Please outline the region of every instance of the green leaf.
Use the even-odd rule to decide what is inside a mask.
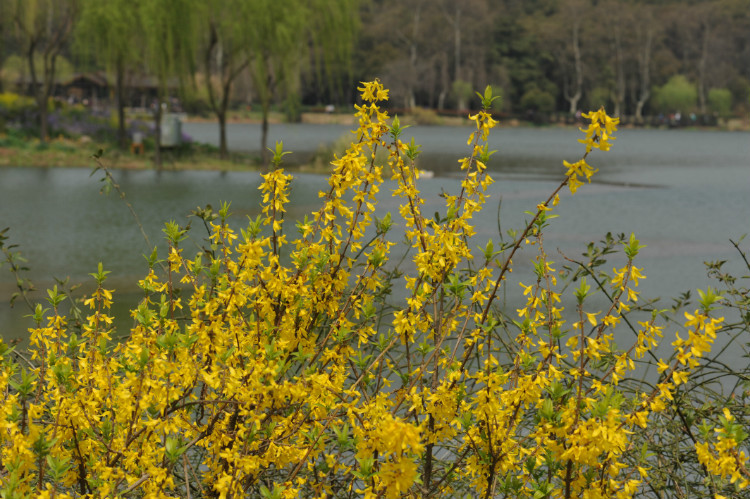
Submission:
[[[285,155],[291,154],[291,152],[285,151],[283,149],[283,141],[276,141],[275,149],[267,148],[273,155],[272,160],[272,164],[276,167],[280,166]]]
[[[704,312],[708,313],[708,312],[717,308],[713,305],[723,299],[723,295],[717,292],[710,285],[705,293],[700,289],[696,289],[700,297],[699,302]]]
[[[625,249],[624,251],[627,257],[632,260],[638,254],[639,250],[646,247],[645,245],[640,245],[638,240],[635,237],[634,233],[631,233],[628,243],[625,245]]]

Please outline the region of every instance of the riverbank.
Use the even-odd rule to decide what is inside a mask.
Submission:
[[[636,124],[633,116],[624,118],[619,128],[668,129],[712,130],[729,131],[750,131],[750,117],[716,118],[713,125],[693,124],[685,120],[680,124],[671,124],[667,121],[658,122],[647,116],[646,123]],[[474,123],[468,119],[469,111],[461,113],[455,112],[451,114],[425,108],[415,108],[410,110],[402,109],[388,110],[391,116],[398,115],[402,124],[412,126],[416,125],[439,126],[468,126]],[[526,127],[532,128],[543,127],[562,127],[579,128],[583,123],[579,120],[570,120],[566,114],[561,113],[548,116],[540,116],[536,118],[524,119],[516,115],[504,115],[497,118],[499,127],[511,128]],[[341,111],[332,113],[316,112],[302,112],[298,123],[318,125],[335,125],[356,126],[355,109],[345,112]],[[234,110],[227,114],[227,124],[262,124],[262,116],[258,111]],[[217,123],[215,115],[184,115],[182,119],[186,123]],[[271,112],[268,118],[269,125],[288,123],[283,113]]]
[[[220,159],[215,142],[218,129],[215,121],[187,116],[182,126],[183,138],[193,139],[174,149],[164,149],[162,170],[248,171],[262,170],[259,150],[260,128],[253,113],[232,116],[229,132],[229,147],[232,152],[228,159]],[[12,132],[0,135],[0,167],[87,167],[95,165],[91,155],[102,149],[104,164],[111,168],[131,170],[154,170],[154,151],[147,146],[145,154],[135,154],[129,150],[121,150],[110,142],[104,143],[93,140],[87,136],[75,137],[58,136],[46,143]],[[269,139],[270,145],[275,140],[283,140],[286,148],[296,154],[285,159],[287,168],[294,171],[326,173],[334,151],[343,150],[351,139],[349,131],[353,126],[352,115],[316,113],[305,113],[301,124],[283,123],[280,115],[274,114]],[[420,143],[436,133],[442,137],[441,142],[448,141],[467,120],[459,117],[446,122],[442,116],[435,127],[420,124],[412,115],[401,122],[416,125],[408,131],[419,135],[416,140]],[[523,122],[505,120],[501,127],[510,130],[502,134],[512,136],[526,128],[539,130],[541,134],[557,129],[577,129],[575,124],[552,123],[536,127]],[[722,128],[703,129],[696,127],[679,128],[675,131],[687,131],[689,135],[706,130],[719,132],[723,130],[747,130],[750,126],[746,121],[737,120]],[[638,130],[635,126],[622,128]],[[440,143],[432,148],[441,148]]]
[[[109,144],[84,143],[74,140],[59,138],[52,140],[45,144],[35,139],[23,147],[9,147],[0,145],[0,167],[45,168],[78,168],[95,166],[94,153],[103,150],[102,161],[109,169],[134,170],[155,170],[154,151],[148,151],[143,154],[134,154],[129,151],[123,151]],[[163,164],[161,169],[165,171],[209,171],[228,172],[259,171],[263,170],[258,155],[249,153],[231,153],[229,159],[221,159],[212,147],[199,144],[192,146],[190,150],[172,151],[167,149],[162,151]],[[311,161],[303,164],[288,164],[284,167],[289,171],[312,173],[327,173],[327,162],[315,156]]]
[[[434,110],[418,109],[406,114],[402,112],[391,112],[390,115],[398,115],[403,124],[410,125],[424,125],[457,126],[468,125],[472,123],[467,116],[455,116],[439,115]],[[341,125],[357,127],[357,120],[352,109],[351,111],[330,113],[318,112],[302,112],[298,123],[318,125]],[[230,111],[227,116],[227,124],[262,124],[262,117],[259,112],[249,111]],[[216,117],[212,115],[185,115],[182,121],[188,123],[217,123]],[[269,125],[276,125],[287,122],[283,113],[271,112],[268,118]],[[513,120],[512,126],[520,126],[519,120]]]
[[[108,144],[100,144],[60,138],[44,143],[34,139],[22,147],[0,145],[0,167],[25,167],[68,168],[94,166],[93,154],[97,153],[100,149],[104,151],[102,160],[108,167],[132,170],[154,170],[154,153],[133,154],[129,151],[122,151]],[[252,170],[258,168],[257,163],[248,155],[234,155],[228,160],[219,159],[217,154],[199,151],[193,152],[176,152],[165,150],[163,154],[163,170],[198,170],[229,171]]]

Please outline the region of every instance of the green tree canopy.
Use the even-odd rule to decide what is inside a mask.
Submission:
[[[698,96],[696,86],[692,83],[683,75],[675,75],[664,85],[656,90],[654,100],[654,108],[662,112],[687,112],[691,111],[695,108]]]
[[[161,165],[161,130],[162,104],[167,94],[167,88],[171,79],[182,81],[188,76],[194,74],[195,68],[194,47],[195,49],[196,18],[194,14],[195,0],[149,0],[141,3],[139,9],[139,21],[144,31],[144,61],[147,72],[158,80],[158,101],[155,106],[154,115],[156,135],[155,142],[155,161],[158,169]]]
[[[15,25],[19,42],[26,57],[30,76],[29,86],[38,104],[40,137],[46,141],[48,137],[48,102],[54,86],[58,58],[66,47],[71,36],[78,14],[79,2],[75,0],[30,0],[11,3],[9,9]],[[41,58],[42,72],[37,71],[38,62]]]
[[[140,0],[81,0],[81,11],[76,33],[76,47],[80,53],[93,59],[114,74],[118,116],[118,132],[120,145],[123,149],[127,143],[124,108],[125,106],[124,83],[126,72],[134,70],[141,60],[143,31],[139,18]]]

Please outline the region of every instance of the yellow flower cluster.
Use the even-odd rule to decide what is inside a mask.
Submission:
[[[616,125],[619,124],[619,118],[612,118],[607,115],[603,107],[596,111],[581,114],[585,118],[590,119],[590,124],[585,130],[581,129],[586,135],[586,139],[579,139],[580,142],[586,145],[586,154],[595,148],[603,151],[607,151],[611,148],[611,144],[610,140],[616,140],[612,134],[616,131]]]
[[[716,442],[712,445],[707,442],[696,442],[695,447],[699,462],[712,474],[722,478],[728,479],[740,489],[744,489],[750,486],[750,476],[746,467],[748,456],[744,451],[738,449],[739,443],[735,437],[738,432],[744,433],[743,429],[734,422],[734,418],[728,409],[724,407],[722,420],[723,426],[715,429],[716,437]],[[725,497],[717,494],[715,498],[720,499]]]
[[[575,194],[580,186],[584,184],[579,177],[585,177],[586,181],[590,183],[592,177],[598,170],[593,168],[586,162],[586,158],[593,148],[607,151],[611,148],[611,144],[610,140],[616,140],[612,134],[617,130],[616,126],[619,122],[619,118],[610,118],[602,107],[600,110],[582,114],[584,118],[590,119],[590,123],[587,129],[580,128],[586,135],[586,139],[579,139],[580,142],[586,145],[586,153],[578,162],[570,163],[567,160],[562,162],[567,169],[565,174],[568,180],[568,185],[571,193]]]
[[[479,497],[632,498],[642,491],[649,474],[647,458],[635,462],[633,436],[667,406],[710,346],[722,322],[703,311],[687,316],[688,339],[675,341],[676,359],[659,363],[661,377],[653,390],[630,392],[620,385],[656,345],[663,329],[652,320],[640,322],[635,343],[627,350],[615,344],[615,329],[639,300],[636,288],[645,275],[632,263],[639,247],[634,235],[626,246],[627,263],[608,277],[609,305],[603,310],[588,310],[591,287],[581,278],[572,325],[564,309],[567,287],[558,286],[558,272],[545,251],[544,235],[566,182],[573,191],[596,172],[582,159],[567,166],[565,178],[512,241],[472,251],[473,217],[485,205],[492,180],[487,171],[488,135],[496,123],[487,108],[475,114],[468,156],[460,160],[462,176],[459,192],[445,195],[444,213],[426,218],[418,187],[417,148],[400,140],[400,125],[376,104],[389,96],[378,81],[362,83],[355,142],[336,159],[319,209],[298,223],[294,239],[285,220],[292,176],[278,166],[261,178],[262,215],[237,232],[228,225],[228,205],[206,220],[210,244],[190,258],[179,244],[181,233],[172,225],[164,276],[160,277],[154,254],[148,275],[138,283],[145,295],[132,313],[134,327],[116,343],[111,319],[112,291],[104,287],[106,272],[99,268],[97,289],[84,303],[91,312],[77,331],[58,310],[59,296],[51,292],[54,311],[31,332],[31,363],[22,369],[3,354],[0,385],[5,397],[0,408],[1,487],[7,497],[317,497]],[[737,450],[738,435],[728,415],[715,445],[697,445],[698,456],[710,472],[748,485],[739,474],[747,458]],[[512,318],[499,305],[500,291],[523,245],[538,250],[532,262],[536,280],[522,286],[522,304]],[[393,215],[374,216],[384,175],[390,175],[406,244],[404,257],[391,259]],[[617,122],[601,111],[588,114],[587,148],[607,149]],[[387,163],[379,163],[375,154],[387,149]],[[493,102],[489,87],[482,102]]]

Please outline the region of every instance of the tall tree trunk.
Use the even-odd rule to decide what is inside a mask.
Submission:
[[[161,103],[161,97],[160,95],[158,99],[157,97],[156,108],[154,113],[155,127],[155,154],[154,159],[157,170],[161,170],[162,166],[162,161],[161,140],[162,136],[161,129],[162,112]]]
[[[617,20],[618,24],[614,28],[615,62],[615,68],[616,74],[614,98],[614,115],[620,117],[623,113],[623,105],[625,98],[626,89],[622,43],[622,35],[621,26]]]
[[[216,97],[212,79],[213,71],[212,64],[214,51],[216,51],[217,66],[222,74],[220,76],[223,82],[223,59],[216,26],[212,23],[210,26],[210,38],[204,56],[204,66],[207,90],[209,98],[209,103],[219,123],[219,132],[220,137],[219,146],[219,152],[220,158],[224,159],[228,156],[228,151],[226,141],[226,114],[225,97],[219,103]]]
[[[408,88],[405,105],[410,109],[416,106],[416,101],[414,89],[417,77],[418,49],[417,43],[419,32],[419,28],[421,17],[421,2],[419,2],[416,7],[412,25],[412,33],[410,41],[410,55],[409,59],[410,63],[410,73],[408,81]]]
[[[575,90],[573,94],[569,93],[567,87],[565,90],[564,95],[570,104],[569,112],[574,115],[578,110],[578,103],[582,96],[583,74],[579,37],[580,25],[580,21],[576,19],[573,24],[573,42],[572,46],[574,58],[574,86]]]
[[[460,4],[457,4],[453,22],[454,34],[454,60],[455,64],[454,77],[455,80],[460,80],[462,75],[461,74],[461,28],[460,24],[461,20],[461,11]]]
[[[41,108],[43,112],[42,127],[42,140],[49,141],[48,107],[48,103],[53,91],[55,83],[55,70],[57,54],[58,54],[56,47],[51,50],[49,50],[44,53],[44,70],[42,92],[41,97],[42,103]]]
[[[454,81],[458,81],[462,80],[461,51],[461,29],[460,25],[461,17],[461,13],[460,2],[456,6],[455,15],[453,19],[454,45]],[[461,91],[457,97],[457,111],[463,111],[468,109],[465,94]]]
[[[43,141],[47,141],[49,137],[48,122],[48,102],[54,88],[54,83],[56,59],[70,35],[75,17],[75,5],[67,5],[61,1],[52,3],[49,9],[43,11],[46,17],[38,21],[44,21],[44,30],[27,29],[27,24],[23,18],[22,10],[17,11],[14,20],[19,30],[23,33],[24,43],[28,43],[26,56],[31,76],[32,94],[35,98],[39,113],[39,120],[40,136]],[[44,48],[40,54],[43,73],[40,79],[36,71],[34,57],[36,48]],[[61,12],[57,11],[56,7],[61,7]],[[34,12],[26,13],[35,16]],[[19,7],[23,3],[19,2]]]
[[[270,156],[268,148],[268,140],[269,118],[271,101],[274,91],[275,80],[271,69],[269,56],[265,53],[262,57],[262,63],[265,70],[265,80],[263,84],[263,88],[259,88],[259,95],[261,102],[262,117],[261,150],[261,159],[263,167],[267,167],[270,163]]]
[[[40,133],[40,139],[46,142],[48,139],[48,112],[47,101],[44,90],[45,82],[40,82],[37,75],[34,61],[34,57],[36,46],[36,40],[31,39],[27,51],[27,62],[31,78],[31,90],[34,96],[36,102],[39,115],[38,122]]]
[[[221,159],[226,159],[228,156],[227,135],[226,132],[226,112],[225,111],[217,113],[217,117],[219,122],[219,154]]]
[[[653,35],[653,27],[646,27],[645,42],[643,48],[639,56],[638,60],[640,72],[640,91],[636,107],[635,118],[637,122],[642,122],[643,118],[642,111],[645,104],[650,97],[650,60]]]
[[[122,150],[128,149],[128,137],[126,129],[125,111],[124,92],[124,62],[122,57],[118,57],[116,64],[116,89],[115,87],[118,118],[118,131],[119,145]]]
[[[229,99],[231,92],[232,82],[234,78],[244,66],[243,64],[236,72],[227,74],[223,84],[222,91],[223,92],[219,108],[217,112],[217,117],[219,121],[220,133],[220,159],[227,159],[229,155],[228,149],[226,129],[227,113],[229,105]]]
[[[710,31],[709,23],[704,23],[702,37],[701,52],[698,64],[698,97],[700,114],[703,115],[707,114],[707,108],[706,103],[707,99],[706,78],[706,67],[708,55],[708,50]]]
[[[440,68],[441,90],[438,97],[438,110],[445,110],[445,101],[450,90],[449,63],[446,52],[442,52],[440,56]]]
[[[37,103],[39,110],[40,135],[40,139],[46,143],[49,139],[49,134],[48,115],[49,117],[47,100],[43,94],[37,97]]]
[[[226,128],[227,114],[233,81],[249,64],[249,59],[245,58],[237,64],[237,50],[226,50],[219,38],[219,34],[215,25],[211,23],[209,41],[204,54],[204,68],[210,107],[216,116],[219,123],[219,154],[221,159],[228,159],[228,150]],[[218,73],[220,84],[219,88],[221,92],[219,96],[216,95],[217,91],[214,87],[212,79],[214,72]]]
[[[262,103],[262,122],[261,145],[261,154],[262,166],[267,167],[270,163],[270,157],[267,144],[268,144],[268,135],[269,123],[268,119],[270,108],[270,104],[267,100]]]
[[[5,31],[6,27],[4,23],[0,22],[0,68],[4,67],[5,57]],[[0,14],[4,19],[9,13],[5,10],[4,5],[0,4]],[[2,79],[0,79],[0,93],[4,93],[4,89]]]
[[[455,5],[455,11],[451,14],[445,4],[441,3],[441,8],[443,15],[452,29],[453,33],[453,83],[463,80],[461,51],[462,47],[461,26],[461,0],[458,0]],[[467,107],[466,98],[463,93],[459,91],[456,96],[457,98],[456,104],[459,111],[465,110]]]

